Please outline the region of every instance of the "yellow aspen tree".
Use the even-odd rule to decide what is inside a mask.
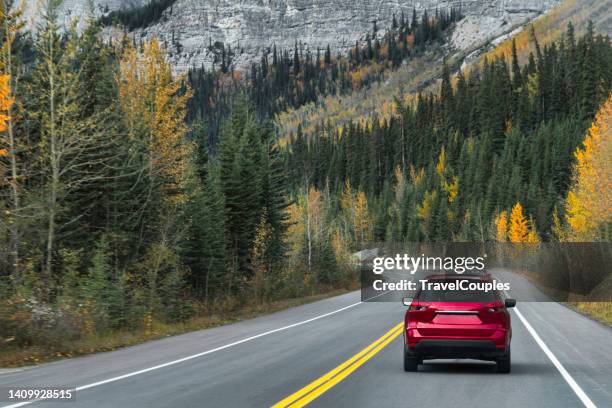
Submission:
[[[323,227],[322,210],[322,196],[320,191],[311,186],[307,194],[301,194],[298,200],[287,207],[286,211],[288,228],[287,227],[286,241],[293,255],[298,256],[302,250],[306,249],[307,254],[308,272],[310,272],[314,242],[321,237]]]
[[[356,197],[353,210],[355,221],[355,226],[354,224],[356,239],[360,242],[367,242],[371,240],[372,236],[372,222],[370,219],[366,195],[363,191],[359,191]]]
[[[318,240],[322,234],[322,223],[321,192],[314,187],[310,187],[308,197],[308,207],[310,218],[311,226],[314,233],[314,238]]]
[[[458,195],[459,187],[459,180],[458,176],[453,176],[451,182],[444,182],[443,185],[444,190],[447,192],[449,205],[450,204],[452,204],[456,199]]]
[[[398,204],[402,201],[405,189],[406,183],[404,173],[399,166],[395,166],[394,173],[396,181],[394,189],[395,189],[395,199]]]
[[[518,202],[517,202],[512,209],[510,217],[510,224],[508,230],[508,237],[511,243],[536,243],[540,241],[533,225],[533,222],[527,219],[524,214],[522,205]]]
[[[156,312],[158,295],[157,290],[159,282],[177,270],[170,265],[177,260],[174,248],[166,244],[175,240],[182,232],[173,225],[181,219],[180,214],[188,200],[188,184],[194,172],[191,157],[194,144],[185,137],[188,130],[186,122],[187,103],[192,91],[185,85],[184,77],[174,78],[165,54],[156,38],[143,44],[141,53],[132,46],[127,46],[119,62],[119,68],[116,78],[119,106],[127,133],[129,149],[127,162],[139,176],[132,188],[134,200],[142,203],[133,215],[140,225],[140,239],[151,241],[143,255],[143,266],[151,257],[157,257],[156,248],[162,246],[168,249],[163,265],[143,268],[137,277],[147,292],[149,313]],[[232,281],[230,275],[227,286],[230,291]]]
[[[429,192],[430,191],[425,192],[423,200],[421,204],[417,206],[417,216],[422,222],[419,227],[425,236],[428,237],[430,233],[432,228],[433,214],[438,197],[438,192],[436,190]]]
[[[552,235],[555,241],[560,242],[565,240],[566,233],[561,223],[561,220],[559,216],[557,206],[555,206],[553,211],[552,218],[552,224],[551,229]]]
[[[412,182],[415,186],[419,186],[422,182],[424,179],[425,175],[424,168],[421,168],[417,171],[413,165],[411,163],[410,168],[410,177]]]
[[[426,221],[431,217],[433,204],[437,197],[437,191],[430,192],[425,192],[423,200],[421,204],[417,206],[417,215],[422,221]]]
[[[305,225],[308,253],[307,251],[308,256],[307,260],[308,272],[310,274],[312,265],[313,245],[314,238],[313,229],[315,233],[319,230],[317,226],[320,220],[320,207],[319,203],[320,199],[320,192],[311,187],[308,192],[307,196],[305,198],[305,220],[304,218]]]
[[[294,202],[288,206],[286,210],[288,227],[286,235],[286,239],[289,247],[292,253],[298,253],[303,245],[303,240],[305,232],[304,215],[304,209],[302,205]]]
[[[146,165],[150,180],[155,186],[161,189],[165,200],[174,203],[183,202],[186,198],[182,192],[187,172],[188,159],[193,145],[185,139],[188,128],[185,122],[186,106],[191,94],[190,89],[184,90],[185,82],[183,77],[173,78],[170,64],[166,61],[166,56],[157,39],[153,39],[144,44],[142,54],[130,45],[125,51],[120,63],[118,78],[119,100],[122,112],[129,132],[128,137],[146,147],[148,155]]]
[[[9,117],[8,112],[13,102],[12,98],[10,96],[10,88],[9,83],[10,79],[9,75],[0,75],[0,132],[6,132],[8,127],[7,124]],[[0,186],[11,182],[5,179],[7,171],[2,161],[0,161],[0,170],[2,175],[2,179],[0,179]],[[2,159],[9,156],[9,148],[2,146],[9,143],[3,143],[0,146],[0,159]]]
[[[436,172],[437,172],[439,176],[443,177],[446,167],[446,156],[444,146],[443,146],[439,155],[438,162],[436,166]]]
[[[259,223],[256,229],[254,240],[251,250],[251,259],[254,275],[252,279],[251,285],[255,293],[256,299],[261,300],[268,295],[268,290],[270,277],[269,275],[270,269],[265,257],[267,246],[271,238],[272,233],[265,209]]]
[[[612,115],[612,94],[601,108],[589,130],[582,147],[577,149],[575,153],[574,178],[573,184],[568,194],[566,206],[566,217],[568,225],[568,239],[574,241],[586,241],[599,240],[603,238],[600,233],[599,226],[612,220],[612,137],[611,133]]]
[[[10,75],[6,74],[2,74],[0,77],[0,132],[5,132],[8,128],[7,124],[10,119],[9,112],[14,102],[14,101],[11,95],[10,82]],[[6,149],[0,150],[0,154],[3,152],[6,156],[8,153]]]
[[[530,217],[529,224],[529,231],[527,237],[527,243],[533,243],[531,244],[539,243],[540,241],[539,237],[536,231],[535,224],[535,222],[532,217]]]
[[[340,202],[341,206],[342,209],[347,210],[351,209],[353,206],[353,193],[351,185],[350,180],[347,179],[345,182],[345,186],[343,191],[342,194]]]
[[[528,222],[524,215],[522,205],[517,202],[512,209],[510,219],[510,223],[508,231],[508,237],[511,243],[518,243],[525,242],[529,233]]]
[[[499,242],[507,242],[508,234],[508,225],[507,212],[503,211],[495,218],[496,234],[496,240]]]
[[[331,236],[331,244],[337,259],[346,260],[350,257],[350,251],[345,240],[342,235],[340,228],[337,226],[333,228]]]

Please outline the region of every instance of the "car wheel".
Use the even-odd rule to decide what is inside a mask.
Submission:
[[[510,348],[509,346],[507,354],[497,360],[497,369],[499,373],[510,373],[511,371],[511,355]]]
[[[420,361],[418,358],[410,356],[408,354],[405,350],[404,353],[404,370],[407,372],[414,372],[418,371],[418,366]]]

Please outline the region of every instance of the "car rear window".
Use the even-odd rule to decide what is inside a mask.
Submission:
[[[492,302],[500,300],[500,298],[496,290],[486,292],[479,290],[471,290],[467,289],[463,290],[458,289],[454,290],[448,289],[439,289],[435,290],[431,289],[422,289],[417,296],[417,300],[428,302]]]

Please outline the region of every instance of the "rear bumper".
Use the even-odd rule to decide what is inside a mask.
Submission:
[[[485,359],[496,359],[506,354],[506,348],[499,348],[496,343],[490,340],[460,340],[437,339],[433,340],[422,340],[414,346],[407,348],[407,354],[423,359],[446,358],[462,358]]]

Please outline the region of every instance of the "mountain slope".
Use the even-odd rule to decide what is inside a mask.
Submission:
[[[414,6],[419,15],[426,9],[432,16],[437,8],[441,10],[459,6],[475,27],[471,32],[480,32],[475,39],[498,34],[504,27],[527,21],[554,6],[559,0],[381,0],[348,1],[344,0],[246,0],[239,2],[228,0],[179,0],[164,12],[164,18],[150,27],[133,31],[136,38],[158,36],[168,47],[172,61],[178,72],[195,65],[211,66],[215,56],[207,47],[216,42],[222,43],[233,50],[236,68],[245,68],[250,61],[258,60],[262,52],[275,44],[280,49],[292,49],[297,41],[305,49],[323,49],[329,44],[334,52],[353,46],[356,40],[361,39],[377,25],[380,34],[390,26],[394,15],[399,21],[402,11],[406,19],[410,19]]]
[[[316,51],[330,45],[334,54],[354,45],[356,40],[362,40],[377,27],[377,36],[390,26],[394,15],[398,21],[402,14],[409,21],[415,8],[419,16],[426,10],[434,16],[436,9],[444,10],[459,6],[466,18],[453,41],[460,48],[468,48],[485,38],[498,36],[504,33],[508,27],[527,22],[559,3],[560,0],[364,0],[357,1],[337,0],[215,0],[178,0],[163,11],[161,19],[150,27],[133,29],[132,34],[136,40],[158,37],[166,47],[176,71],[181,72],[193,66],[212,66],[216,58],[215,45],[231,48],[235,67],[239,69],[248,67],[249,63],[259,59],[263,51],[268,50],[275,44],[279,50],[293,49],[297,41],[304,50]],[[131,10],[135,13],[143,13],[138,7],[148,4],[150,0],[93,0],[95,16],[102,16],[116,10]],[[64,0],[59,7],[60,22],[65,23],[73,18],[80,19],[87,14],[90,0]],[[25,14],[31,24],[35,24],[41,14],[38,5],[38,0],[21,0],[25,7]],[[121,29],[117,27],[106,30],[109,35],[120,35]]]
[[[481,60],[486,56],[491,57],[510,54],[511,38],[516,37],[518,42],[529,43],[529,32],[525,28],[530,19],[520,20],[513,24],[500,25],[493,18],[487,17],[480,18],[469,15],[458,23],[452,37],[450,47],[445,50],[432,51],[421,59],[404,66],[389,74],[384,82],[372,85],[368,90],[338,97],[330,96],[320,100],[318,104],[309,104],[298,109],[277,114],[276,122],[283,136],[296,131],[298,123],[307,134],[312,131],[317,124],[329,122],[340,125],[352,120],[364,119],[376,114],[385,117],[391,113],[391,105],[395,98],[406,99],[414,97],[414,92],[436,83],[442,73],[442,62],[444,58],[455,69]],[[535,18],[533,25],[539,39],[543,43],[558,39],[565,30],[568,22],[572,21],[578,33],[584,31],[589,20],[593,21],[597,33],[612,34],[612,0],[565,0],[547,12]],[[525,62],[528,53],[525,49],[519,51],[519,58]],[[480,19],[482,25],[477,24]]]

